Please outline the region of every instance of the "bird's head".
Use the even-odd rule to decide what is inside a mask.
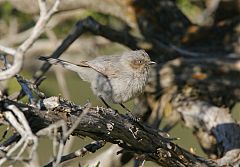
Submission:
[[[137,51],[132,51],[123,53],[122,58],[121,56],[121,61],[123,62],[126,67],[132,69],[134,71],[144,71],[148,70],[151,65],[155,64],[155,62],[151,61],[149,55],[143,50],[135,50]]]

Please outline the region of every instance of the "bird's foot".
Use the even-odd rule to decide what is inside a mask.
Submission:
[[[136,122],[140,122],[141,119],[138,117],[129,112],[127,114],[132,121]]]

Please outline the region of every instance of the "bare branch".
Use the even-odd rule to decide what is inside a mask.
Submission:
[[[15,54],[11,54],[15,56],[14,57],[13,65],[8,69],[7,70],[0,73],[0,80],[4,80],[8,79],[18,73],[21,69],[23,64],[23,60],[25,52],[32,46],[36,39],[41,35],[45,28],[47,23],[51,17],[57,10],[57,8],[60,2],[60,0],[56,0],[52,8],[47,12],[45,11],[48,10],[43,8],[46,8],[46,2],[43,0],[39,0],[39,5],[41,9],[40,12],[40,16],[35,26],[34,27],[32,32],[28,39],[23,42],[17,49]]]
[[[47,5],[45,0],[38,0],[39,7],[40,11],[40,17],[45,17],[45,16],[47,13]]]
[[[71,134],[81,136],[87,136],[97,140],[105,140],[114,144],[118,144],[127,151],[133,152],[143,156],[148,160],[153,161],[163,166],[168,166],[174,164],[180,164],[183,166],[195,166],[200,165],[211,166],[215,166],[213,161],[207,160],[192,154],[171,142],[172,139],[163,137],[160,132],[151,128],[145,126],[140,123],[133,120],[127,116],[119,114],[116,110],[101,108],[103,107],[97,107],[93,108],[87,108],[86,114],[83,114],[77,127]],[[76,121],[85,109],[70,102],[64,99],[51,97],[51,98],[44,99],[43,104],[48,110],[48,112],[38,110],[37,108],[25,106],[23,111],[26,117],[34,115],[34,121],[29,122],[31,126],[37,128],[32,130],[35,131],[40,127],[45,127],[52,123],[62,119],[66,122],[69,127],[72,127]],[[12,101],[7,100],[9,104]],[[2,103],[6,103],[3,100]]]
[[[221,166],[227,164],[235,165],[240,163],[240,158],[239,156],[240,152],[240,143],[238,139],[240,138],[239,133],[240,135],[240,127],[233,119],[227,109],[215,107],[203,102],[197,101],[182,101],[181,106],[178,106],[176,110],[181,113],[186,125],[195,129],[199,129],[195,132],[200,140],[200,144],[204,147],[205,143],[214,142],[208,138],[203,138],[204,135],[200,135],[199,130],[201,129],[204,133],[210,134],[214,136],[216,141],[209,145],[215,145],[219,148],[220,154],[224,155],[222,158],[216,161],[220,167]],[[209,147],[204,149],[210,149]],[[186,111],[186,107],[188,108]]]
[[[10,48],[0,45],[0,51],[4,52],[11,55],[15,55],[16,54],[16,50],[15,50],[11,48]]]
[[[58,121],[55,123],[50,125],[46,128],[43,129],[38,132],[37,131],[37,136],[48,136],[53,137],[53,145],[54,149],[53,152],[55,156],[55,160],[51,162],[51,166],[57,166],[62,162],[62,158],[63,152],[65,145],[66,141],[72,133],[78,126],[84,115],[88,112],[88,108],[85,108],[80,116],[75,121],[69,129],[67,131],[67,126],[65,122],[62,120]],[[57,132],[60,127],[62,131],[61,133],[61,137],[59,143],[59,145],[57,141],[58,135],[57,137]],[[51,108],[55,106],[54,104],[52,107],[52,104],[48,105],[47,101],[45,105]],[[55,147],[58,147],[58,151],[56,151]],[[50,133],[54,130],[54,134]],[[53,100],[55,99],[57,98],[53,98]],[[43,103],[45,103],[44,101]]]
[[[36,155],[36,150],[38,143],[38,141],[36,137],[32,132],[31,128],[30,128],[28,123],[25,117],[21,111],[14,105],[8,105],[7,108],[8,109],[12,111],[13,112],[8,111],[4,112],[4,115],[7,120],[16,130],[21,136],[21,139],[14,145],[8,148],[5,148],[7,151],[6,155],[0,159],[0,165],[1,165],[9,159],[14,160],[14,161],[21,160],[21,162],[24,158],[21,157],[21,156],[24,152],[29,144],[31,144],[31,149],[29,155],[30,156],[26,159],[24,160],[29,160],[31,161],[35,153]],[[11,155],[16,151],[16,150],[20,148],[20,146],[22,146],[20,150],[16,156]],[[0,149],[4,149],[4,147],[3,148]]]

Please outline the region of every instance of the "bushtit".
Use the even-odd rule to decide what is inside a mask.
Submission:
[[[91,88],[95,95],[96,95],[109,107],[106,102],[118,103],[125,108],[122,103],[126,102],[136,96],[142,92],[147,81],[149,72],[150,65],[155,64],[155,62],[151,61],[147,53],[143,50],[137,50],[135,51],[131,51],[125,52],[119,55],[101,56],[89,61],[82,61],[78,64],[74,64],[63,60],[45,57],[41,57],[38,59],[46,61],[51,64],[58,64],[67,69],[77,72],[82,79],[91,83]]]

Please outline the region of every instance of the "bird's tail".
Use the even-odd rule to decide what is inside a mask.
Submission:
[[[45,61],[51,64],[56,65],[60,65],[64,68],[78,73],[81,72],[82,68],[80,67],[89,67],[86,65],[79,65],[72,63],[71,63],[67,61],[55,58],[46,57],[42,56],[41,56],[37,59],[44,61]]]

